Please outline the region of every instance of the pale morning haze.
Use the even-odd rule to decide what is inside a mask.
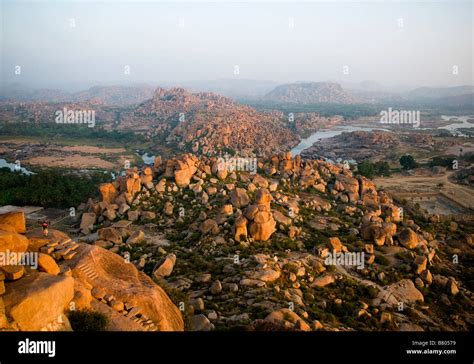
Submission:
[[[2,80],[4,84],[19,83],[37,87],[69,87],[75,84],[86,85],[135,82],[166,83],[185,81],[241,78],[279,82],[318,81],[358,82],[369,80],[392,86],[453,86],[473,83],[473,45],[472,2],[455,1],[410,3],[406,2],[259,2],[215,2],[88,2],[81,1],[47,2],[1,1],[2,25],[1,43],[2,59]],[[21,74],[16,74],[17,65],[21,67]]]

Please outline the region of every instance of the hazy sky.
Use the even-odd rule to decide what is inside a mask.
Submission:
[[[32,2],[2,0],[2,78],[5,83],[17,82],[44,87],[60,86],[75,83],[171,82],[228,78],[271,80],[280,82],[337,80],[351,82],[373,80],[385,85],[442,86],[473,84],[473,2],[454,1],[413,3],[401,2],[362,2],[270,3],[227,2],[211,3],[195,1],[188,3],[113,1],[92,2],[88,1]],[[21,65],[21,74],[15,75],[15,68]],[[452,74],[456,66],[459,73]]]

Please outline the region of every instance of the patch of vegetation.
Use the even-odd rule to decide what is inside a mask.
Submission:
[[[408,170],[416,168],[418,165],[413,156],[409,155],[403,155],[400,159],[399,161],[404,170]]]
[[[357,174],[364,176],[371,179],[376,176],[391,176],[391,170],[388,162],[384,161],[378,161],[374,163],[368,160],[365,160],[358,164],[357,169]]]
[[[433,157],[428,164],[431,167],[437,166],[441,166],[446,167],[451,169],[453,166],[453,161],[457,158],[453,157],[447,157],[435,156],[437,157]]]
[[[298,244],[298,241],[287,238],[285,239],[277,240],[272,242],[272,246],[275,250],[279,250],[284,251],[288,249],[292,251],[296,251],[301,250],[302,246],[302,243]],[[271,251],[273,250],[268,250]]]
[[[104,331],[108,323],[108,318],[102,313],[90,310],[91,309],[84,309],[80,310],[70,311],[67,316],[71,325],[72,329],[79,332],[91,332]]]
[[[346,119],[356,119],[365,116],[375,116],[379,114],[381,106],[369,104],[362,104],[352,105],[324,103],[318,104],[300,104],[294,103],[263,100],[250,100],[240,99],[239,103],[246,104],[260,111],[265,111],[276,110],[281,111],[286,114],[291,113],[299,113],[316,112],[325,117],[331,117],[338,114]]]
[[[138,134],[128,132],[112,131],[107,131],[103,128],[97,127],[92,128],[82,124],[69,125],[53,123],[42,123],[38,124],[34,123],[25,123],[28,127],[18,127],[22,124],[14,123],[4,123],[0,123],[0,135],[19,136],[27,136],[42,137],[52,139],[62,139],[66,138],[79,139],[90,139],[106,141],[113,141],[124,145],[131,144],[138,144],[144,142],[145,140],[143,136]]]
[[[188,293],[173,288],[165,284],[160,284],[157,282],[169,297],[174,304],[178,307],[183,307],[184,304],[184,310],[182,311],[184,324],[186,330],[192,330],[191,309],[189,302],[189,297]]]
[[[220,151],[224,157],[227,154],[231,156],[235,156],[236,155],[236,151],[233,149],[229,147],[221,147]]]
[[[45,207],[64,208],[76,206],[85,201],[90,197],[97,196],[98,192],[97,185],[110,179],[110,175],[98,172],[86,176],[82,176],[58,170],[43,170],[29,176],[18,171],[12,171],[8,168],[0,168],[0,175],[0,205],[33,205]]]
[[[386,257],[385,256],[380,254],[376,254],[375,258],[375,262],[377,263],[385,266],[390,265],[390,260]]]

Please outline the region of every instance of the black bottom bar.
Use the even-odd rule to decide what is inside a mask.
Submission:
[[[194,332],[174,333],[146,333],[126,332],[70,333],[66,332],[54,333],[0,333],[0,364],[36,362],[66,363],[71,362],[92,363],[131,360],[130,363],[146,363],[188,359],[222,362],[228,360],[269,363],[284,357],[293,358],[290,362],[301,363],[305,358],[315,364],[324,360],[331,360],[335,363],[389,363],[473,363],[474,334],[454,332],[435,333],[365,332],[324,332],[302,333],[254,332],[223,332],[201,333]]]

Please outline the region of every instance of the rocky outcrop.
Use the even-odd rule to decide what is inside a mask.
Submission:
[[[182,160],[176,160],[174,166],[174,176],[176,183],[179,187],[187,187],[191,180],[191,178],[197,170],[196,164],[197,160],[194,156],[185,155]]]
[[[412,218],[409,208],[403,213],[386,192],[377,190],[372,181],[358,176],[341,164],[292,157],[287,153],[278,153],[269,158],[258,158],[253,171],[234,169],[224,170],[217,168],[219,158],[187,155],[160,161],[150,174],[142,169],[140,190],[133,196],[117,181],[118,195],[112,203],[89,201],[85,213],[93,214],[84,225],[98,231],[91,243],[125,256],[109,259],[102,250],[87,259],[90,264],[73,263],[77,258],[86,259],[81,253],[83,248],[67,243],[54,248],[49,254],[56,259],[62,273],[64,265],[71,266],[76,281],[74,301],[81,307],[91,307],[112,319],[108,330],[154,330],[183,328],[174,318],[177,312],[149,282],[150,277],[160,285],[166,285],[174,292],[189,296],[189,307],[183,301],[189,319],[187,328],[204,331],[233,328],[295,330],[342,330],[366,328],[402,328],[408,323],[425,328],[462,327],[470,318],[463,319],[459,326],[437,315],[435,320],[424,319],[422,301],[425,290],[439,298],[435,305],[448,305],[454,300],[469,299],[465,283],[457,276],[440,278],[430,272],[437,265],[445,271],[458,272],[446,258],[449,254],[438,255],[436,251],[470,244],[470,239],[453,243],[445,237],[452,233],[463,234],[459,224],[439,227],[445,231],[425,231]],[[335,318],[321,323],[315,311],[330,309]],[[151,300],[136,298],[125,293],[131,291],[165,306],[162,310],[152,306]],[[414,315],[394,311],[400,303],[409,305]],[[290,307],[295,316],[282,311],[282,307]],[[118,217],[112,222],[108,211],[114,211]],[[159,317],[157,311],[166,311],[168,318]],[[10,276],[29,273],[11,271]],[[44,267],[54,275],[54,267]],[[244,313],[235,307],[248,307]],[[127,206],[128,210],[120,212],[120,206]]]
[[[249,232],[252,237],[253,238],[258,241],[267,241],[276,230],[276,222],[273,218],[270,206],[272,199],[271,194],[265,189],[259,189],[255,195],[255,204],[249,206],[245,212],[245,217],[250,221],[249,228]]]
[[[377,299],[388,303],[392,305],[399,305],[399,303],[412,304],[412,303],[423,302],[424,300],[423,294],[416,288],[412,280],[408,279],[404,279],[386,287],[385,286],[383,292],[382,290]]]
[[[104,183],[99,186],[99,191],[101,195],[101,200],[104,202],[109,203],[113,203],[114,201],[117,196],[117,190],[116,186],[112,183]]]
[[[10,212],[5,214],[0,215],[0,252],[5,252],[9,251],[14,252],[24,252],[27,250],[29,242],[26,236],[22,235],[26,232],[26,224],[25,219],[24,212]]]
[[[359,163],[365,160],[386,160],[387,150],[395,148],[399,150],[416,150],[422,148],[428,150],[434,150],[438,147],[442,147],[442,143],[438,142],[431,136],[418,133],[414,134],[410,132],[398,130],[396,132],[376,130],[370,131],[362,131],[344,132],[339,135],[321,140],[315,143],[301,153],[302,157],[311,159],[323,157],[336,160],[340,158],[343,160],[355,160]]]
[[[126,191],[129,195],[133,196],[141,190],[141,180],[139,174],[134,170],[129,170],[128,172],[127,170],[127,175],[125,181]]]
[[[138,106],[134,111],[133,116],[121,124],[121,128],[133,128],[135,122],[141,121],[139,127],[143,128],[143,125],[148,125],[155,130],[149,134],[156,134],[167,135],[167,142],[178,146],[180,150],[204,155],[210,153],[215,154],[223,148],[228,147],[248,153],[264,154],[285,150],[289,147],[297,144],[298,138],[293,131],[287,127],[283,114],[278,112],[261,113],[248,106],[237,104],[227,98],[211,93],[192,93],[180,88],[166,90],[158,87],[152,99]]]
[[[15,232],[21,234],[26,234],[26,225],[25,214],[21,211],[17,212],[10,212],[0,215],[0,230],[3,230],[2,227],[4,228],[8,226]]]
[[[400,244],[409,249],[413,249],[418,245],[419,241],[417,234],[410,228],[405,228],[399,232],[397,237]]]
[[[273,323],[281,326],[286,329],[292,329],[300,331],[311,331],[310,326],[300,317],[294,312],[290,310],[285,308],[271,313],[265,318],[265,321]]]
[[[143,170],[140,177],[141,184],[145,185],[145,186],[149,184],[153,181],[153,172],[152,168],[147,166],[148,167],[143,168]]]
[[[355,178],[351,176],[343,174],[336,174],[336,180],[334,186],[334,190],[346,194],[350,202],[356,202],[359,198],[359,181]]]
[[[233,235],[235,240],[240,242],[240,241],[248,239],[247,238],[247,224],[248,222],[246,218],[242,216],[241,216],[236,219],[233,229]]]
[[[22,252],[26,251],[29,243],[27,238],[23,235],[16,233],[16,232],[0,230],[0,251]]]
[[[81,231],[85,234],[89,234],[93,229],[97,219],[97,217],[95,213],[87,213],[87,212],[82,214],[81,219],[80,227]]]
[[[90,289],[102,289],[108,295],[104,302],[99,300],[94,302],[94,306],[110,306],[111,297],[113,297],[115,306],[119,302],[124,303],[123,310],[118,310],[119,315],[110,315],[109,330],[120,326],[121,321],[127,321],[139,315],[152,321],[158,331],[179,331],[184,329],[183,321],[180,311],[171,301],[164,291],[142,272],[138,271],[134,265],[126,262],[122,257],[99,247],[79,243],[78,254],[73,260],[63,261],[62,265],[70,268],[76,278],[76,285],[81,285]],[[106,313],[109,308],[103,307]],[[79,294],[77,290],[74,294]]]
[[[73,299],[74,291],[74,278],[62,275],[58,276],[32,271],[23,278],[11,283],[7,283],[6,288],[7,293],[3,297],[6,311],[12,322],[12,328],[22,331],[39,331],[46,327],[63,315],[68,308],[69,302]]]
[[[169,276],[172,272],[175,264],[176,262],[176,256],[173,254],[169,254],[163,259],[158,263],[153,271],[153,276],[157,278],[158,279]]]
[[[237,208],[241,208],[245,207],[249,204],[250,200],[245,189],[241,188],[236,188],[236,189],[232,191],[230,195],[231,199],[232,205]]]

